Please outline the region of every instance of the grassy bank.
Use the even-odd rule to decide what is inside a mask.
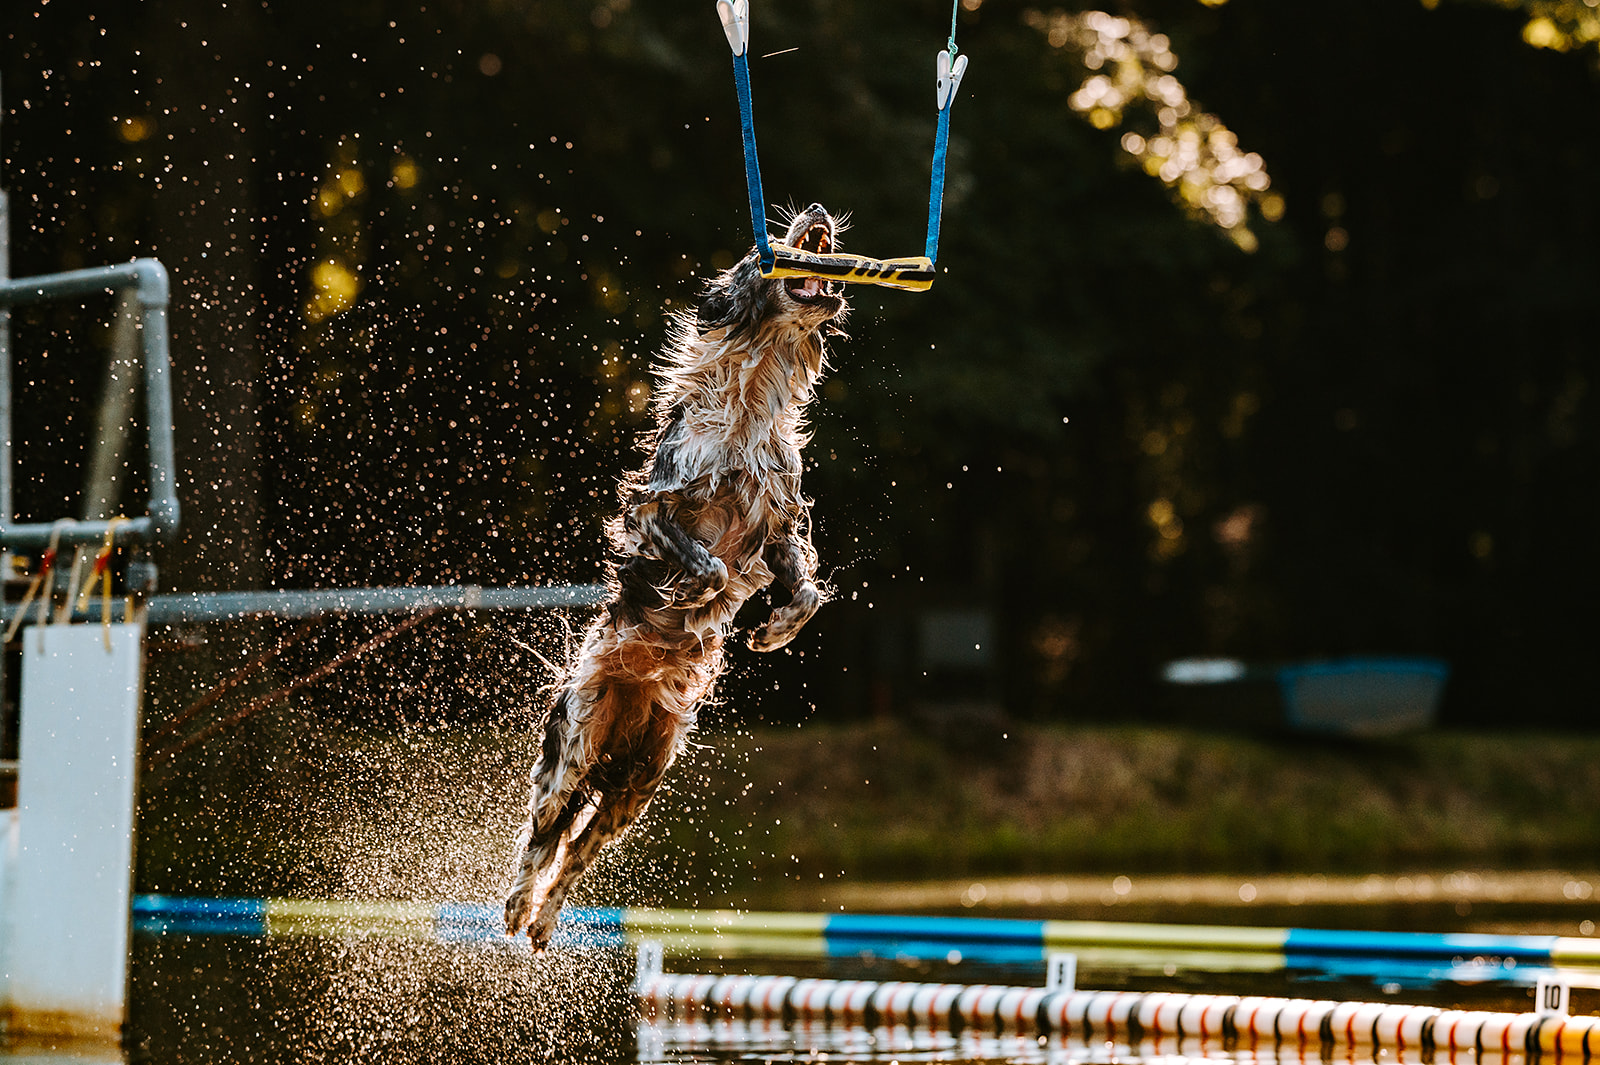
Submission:
[[[1600,834],[1600,740],[1591,737],[1436,733],[1378,745],[1245,737],[1147,728],[1021,728],[993,743],[942,741],[898,727],[808,728],[758,734],[732,747],[749,794],[741,807],[754,825],[771,824],[767,870],[781,869],[783,860],[810,872],[843,870],[856,877],[1056,871],[1340,871],[1458,863],[1513,866],[1590,858]]]
[[[819,882],[1017,874],[1305,872],[1347,874],[1395,869],[1591,864],[1600,829],[1600,737],[1435,733],[1384,744],[1345,745],[1151,728],[1016,727],[1006,734],[941,739],[898,724],[814,725],[708,738],[685,757],[640,832],[611,854],[589,888],[595,897],[619,903],[756,901]],[[503,883],[508,842],[522,818],[525,772],[535,753],[532,737],[518,732],[373,734],[312,728],[284,717],[195,758],[147,787],[141,809],[140,888],[154,891],[360,895],[441,899],[495,897]]]
[[[1307,872],[1348,874],[1397,869],[1591,864],[1600,825],[1600,741],[1588,737],[1434,734],[1381,745],[1335,745],[1142,728],[1018,728],[998,744],[948,743],[896,727],[808,728],[760,733],[730,744],[718,770],[702,769],[708,813],[756,883],[873,880],[1010,874]],[[693,821],[686,817],[662,822],[681,847],[695,846]]]

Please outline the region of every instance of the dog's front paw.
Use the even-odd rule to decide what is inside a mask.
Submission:
[[[774,617],[751,633],[748,639],[748,647],[759,652],[769,652],[780,648],[789,642],[798,631],[797,627],[782,627],[778,619]]]
[[[686,573],[678,582],[674,590],[673,599],[674,605],[693,607],[702,606],[710,602],[726,588],[729,577],[727,567],[720,558],[711,555],[708,567],[701,573]]]
[[[754,651],[767,652],[781,648],[791,641],[807,621],[816,613],[821,601],[820,593],[813,583],[807,580],[796,587],[791,602],[773,611],[768,621],[753,632],[747,642]]]

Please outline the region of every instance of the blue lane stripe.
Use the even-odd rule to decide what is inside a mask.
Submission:
[[[505,938],[503,908],[491,904],[469,903],[447,903],[439,905],[435,916],[436,934],[441,942],[481,942]]]
[[[1550,962],[1552,949],[1558,937],[1475,934],[1446,934],[1300,929],[1290,929],[1284,947],[1285,953],[1312,955],[1381,955],[1385,956],[1446,958],[1488,956],[1516,958],[1520,961]]]
[[[552,938],[552,947],[619,948],[626,946],[626,930],[623,910],[619,908],[599,907],[566,907],[559,916],[556,930]],[[503,912],[500,907],[495,907],[500,923],[494,938],[501,942],[506,942],[503,923]]]
[[[954,963],[964,962],[1022,967],[1042,965],[1045,960],[1043,949],[1040,944],[1000,941],[935,939],[852,937],[828,941],[827,957],[842,960],[866,957]]]
[[[267,902],[261,899],[188,897],[156,895],[140,895],[134,897],[131,909],[133,928],[137,931],[156,933],[227,934],[261,936],[266,934]]]
[[[840,913],[829,916],[822,932],[831,945],[837,940],[853,954],[858,948],[853,941],[862,939],[939,941],[944,942],[986,942],[1028,945],[1041,950],[1045,943],[1044,922],[1031,920],[921,916],[895,916]]]
[[[1510,966],[1492,961],[1480,961],[1464,957],[1458,965],[1453,959],[1426,957],[1398,958],[1370,955],[1284,954],[1283,970],[1316,973],[1319,979],[1336,978],[1383,984],[1395,983],[1405,987],[1421,989],[1432,988],[1447,982],[1478,983],[1490,981],[1531,987],[1545,970],[1543,966],[1512,962]]]
[[[264,920],[267,910],[267,901],[263,899],[245,898],[174,896],[162,895],[136,895],[132,903],[132,912],[137,916],[224,916],[244,919],[252,917]]]
[[[270,902],[264,899],[137,895],[131,903],[132,926],[135,931],[153,934],[201,934],[267,936]],[[441,942],[506,942],[501,906],[483,903],[447,903],[436,906],[433,915],[435,939]],[[620,946],[625,942],[626,924],[623,909],[598,907],[568,907],[561,915],[554,941],[558,945],[595,947]]]

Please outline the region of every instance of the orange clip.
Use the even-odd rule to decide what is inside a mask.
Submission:
[[[103,544],[96,555],[91,573],[76,605],[76,612],[85,610],[97,579],[102,583],[102,622],[105,648],[109,652],[112,648],[110,632],[112,576],[110,570],[110,562],[114,552],[115,526],[126,521],[124,517],[113,517],[108,523]]]
[[[58,547],[63,523],[57,523],[52,533],[49,545],[41,557],[40,566],[18,606],[16,614],[5,632],[4,641],[8,643],[15,635],[24,622],[25,616],[33,599],[43,589],[45,593],[40,602],[39,624],[47,623],[50,597],[49,583],[58,555]]]

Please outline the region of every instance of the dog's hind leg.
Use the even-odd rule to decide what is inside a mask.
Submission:
[[[559,875],[564,865],[565,851],[573,834],[584,826],[593,811],[589,797],[584,793],[575,791],[547,831],[536,837],[530,835],[522,853],[505,905],[505,921],[508,934],[515,935],[527,926],[549,885]]]
[[[779,584],[791,591],[790,602],[774,610],[768,620],[749,636],[749,646],[758,651],[772,651],[786,645],[816,612],[822,601],[822,595],[815,582],[816,556],[808,537],[796,529],[788,538],[767,545],[763,557]]]
[[[630,769],[597,794],[592,818],[571,838],[559,872],[548,886],[528,933],[535,951],[542,950],[548,945],[567,894],[605,844],[623,835],[646,809],[675,758],[692,722],[679,713],[663,712],[657,703],[652,734],[633,750]]]
[[[540,875],[554,860],[574,818],[585,804],[585,797],[576,792],[579,784],[591,765],[593,753],[583,734],[589,716],[585,691],[577,686],[566,687],[552,706],[546,723],[539,762],[531,774],[532,786],[528,818],[519,837],[519,857],[505,906],[506,927],[510,935],[519,932],[531,916]]]
[[[657,776],[646,791],[637,788],[629,790],[616,797],[602,795],[591,819],[568,845],[561,867],[546,891],[528,931],[534,951],[542,951],[548,946],[567,895],[605,844],[623,835],[647,807],[661,778]]]

